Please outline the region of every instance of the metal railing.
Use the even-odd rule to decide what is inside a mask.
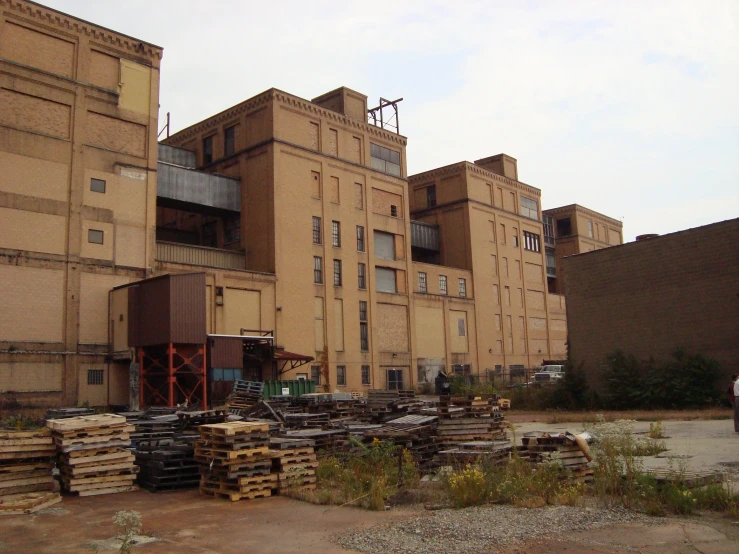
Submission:
[[[242,270],[246,270],[245,253],[237,251],[190,245],[159,241],[156,244],[157,248],[156,257],[157,261],[185,264],[199,266]]]

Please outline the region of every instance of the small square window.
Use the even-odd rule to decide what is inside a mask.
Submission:
[[[398,217],[398,210],[396,205],[391,205],[390,208],[391,216],[394,217]]]
[[[90,369],[87,373],[87,385],[104,385],[104,369]]]
[[[92,178],[91,181],[90,190],[93,192],[102,193],[106,193],[106,181],[100,179]]]
[[[104,232],[101,230],[88,229],[88,242],[96,244],[104,244]]]
[[[346,366],[337,366],[337,385],[340,386],[346,386]]]

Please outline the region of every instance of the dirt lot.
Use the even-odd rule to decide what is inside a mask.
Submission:
[[[326,554],[349,552],[331,541],[331,535],[347,530],[401,521],[422,513],[423,507],[417,506],[382,512],[369,512],[348,508],[329,509],[283,498],[278,498],[232,503],[200,496],[196,491],[156,494],[140,492],[85,498],[67,497],[53,508],[33,516],[7,516],[0,518],[0,553],[64,553],[93,552],[93,542],[111,538],[116,532],[111,518],[119,510],[137,510],[142,514],[144,532],[155,537],[158,541],[136,547],[134,552],[148,553],[215,554],[241,553],[260,554],[281,554],[315,552]],[[586,530],[535,540],[505,551],[541,553],[550,552],[639,552],[660,553],[701,552],[706,553],[739,552],[739,523],[723,518],[694,517],[687,520],[664,519],[649,525],[622,524],[591,531]],[[734,433],[728,420],[715,421],[665,422],[664,429],[670,454],[685,455],[690,469],[708,469],[739,470],[739,434]],[[580,431],[579,425],[570,424],[519,423],[516,430],[517,435],[529,430]],[[667,465],[667,458],[652,458],[647,464]],[[648,432],[649,423],[637,424],[637,432]],[[103,543],[97,543],[99,552],[113,552]]]

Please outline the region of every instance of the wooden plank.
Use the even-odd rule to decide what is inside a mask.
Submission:
[[[46,425],[51,429],[57,431],[66,431],[86,429],[98,429],[118,425],[126,425],[126,417],[110,414],[104,414],[102,415],[97,415],[81,416],[63,419],[53,420],[55,419],[47,420]]]
[[[64,458],[63,461],[64,465],[73,466],[88,467],[93,464],[102,464],[103,462],[110,463],[113,459],[118,463],[125,461],[135,461],[135,455],[126,450],[118,450],[118,452],[107,454],[75,457],[71,458]]]
[[[39,458],[51,457],[56,454],[56,448],[50,449],[43,449],[20,452],[0,452],[0,460],[7,460]]]
[[[33,477],[14,479],[16,480],[0,481],[0,495],[2,495],[3,491],[11,487],[26,485],[44,484],[49,483],[53,483],[53,478],[50,473],[46,475]]]
[[[24,431],[14,431],[0,430],[0,441],[7,440],[29,439],[50,437],[51,433],[49,429],[45,428],[39,428],[39,429]]]
[[[108,494],[112,494],[139,490],[139,488],[136,484],[131,486],[114,487],[103,489],[98,489],[85,491],[81,491],[76,494],[81,497],[92,496]]]
[[[40,437],[38,438],[15,439],[9,440],[0,440],[0,451],[10,451],[8,450],[4,450],[14,447],[21,447],[37,445],[44,445],[49,446],[53,445],[52,437]]]
[[[44,493],[29,493],[24,495],[20,495],[10,500],[6,497],[0,501],[0,515],[20,515],[33,513],[62,501],[62,497],[58,493],[52,492],[46,492]]]
[[[41,469],[34,469],[30,471],[7,473],[0,474],[0,486],[2,486],[2,483],[19,479],[25,479],[41,477],[48,476],[50,479],[52,476],[52,468],[43,468]]]

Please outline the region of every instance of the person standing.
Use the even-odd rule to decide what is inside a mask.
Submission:
[[[739,433],[739,376],[735,375],[732,376],[733,382],[733,386],[731,391],[733,398],[734,422],[734,426],[735,432]]]

